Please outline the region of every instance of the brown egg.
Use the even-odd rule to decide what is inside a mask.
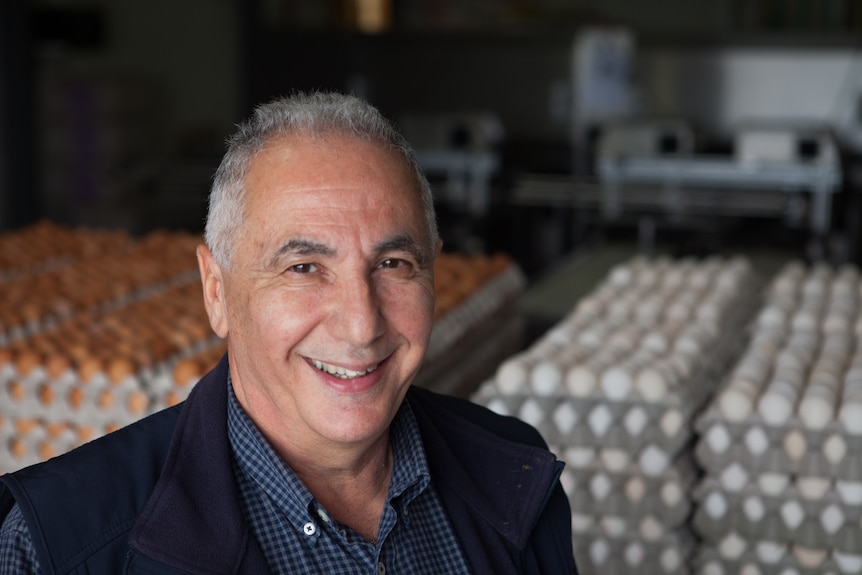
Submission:
[[[28,375],[34,368],[42,363],[42,359],[39,353],[31,349],[27,349],[19,353],[15,361],[17,371],[21,375]]]
[[[143,391],[137,390],[129,394],[126,403],[126,405],[128,412],[136,416],[142,415],[148,406],[149,400],[146,394]]]
[[[45,369],[50,378],[55,379],[59,377],[71,367],[71,362],[63,353],[55,352],[46,357]]]
[[[85,400],[86,396],[82,389],[77,386],[73,386],[69,391],[66,398],[68,405],[73,409],[77,409],[81,407]]]
[[[41,319],[45,315],[41,309],[40,305],[35,301],[30,301],[23,304],[20,309],[21,314],[27,322],[36,322]]]
[[[199,322],[194,322],[186,325],[185,328],[186,333],[191,337],[193,341],[200,342],[205,340],[213,334],[208,324],[206,324]]]
[[[38,444],[37,451],[38,455],[41,461],[45,461],[57,455],[54,448],[49,441],[43,441]]]
[[[23,458],[27,452],[26,443],[21,439],[16,437],[9,440],[9,452],[17,459]]]
[[[181,402],[182,400],[181,396],[177,393],[173,391],[168,391],[165,395],[165,400],[164,402],[166,407],[171,407]]]
[[[69,429],[69,425],[64,422],[51,422],[47,423],[43,423],[43,427],[48,437],[55,439],[58,437],[68,429]]]
[[[48,333],[42,332],[30,337],[29,342],[30,347],[38,352],[41,356],[45,357],[54,351],[55,345]]]
[[[192,341],[190,337],[181,331],[177,330],[172,330],[167,334],[167,338],[173,343],[175,344],[177,348],[181,350],[186,349],[191,346]]]
[[[98,394],[97,398],[96,403],[99,409],[104,410],[108,410],[114,405],[115,399],[114,393],[110,390],[104,390]]]
[[[90,382],[98,373],[102,372],[103,368],[101,361],[99,359],[92,356],[88,356],[81,359],[78,365],[78,372],[80,380],[85,383]]]
[[[38,393],[38,397],[43,406],[48,406],[52,404],[55,398],[55,393],[51,385],[47,384],[39,385]]]
[[[18,402],[22,401],[26,396],[26,388],[20,381],[14,380],[9,383],[8,388],[8,392],[9,396],[13,401]]]
[[[17,433],[25,436],[31,433],[34,429],[38,427],[39,423],[37,419],[33,418],[20,418],[15,421],[14,426]]]
[[[165,361],[178,353],[179,349],[174,343],[169,341],[166,339],[157,338],[150,343],[151,351],[154,363]]]
[[[156,355],[151,349],[147,349],[148,346],[140,346],[137,350],[136,348],[130,357],[137,366],[139,370],[145,369],[163,361],[165,361]]]
[[[79,366],[82,363],[89,359],[90,353],[88,346],[83,343],[83,339],[78,336],[75,336],[74,343],[68,346],[67,351],[68,356],[72,359],[75,364]]]
[[[93,439],[95,435],[94,431],[92,427],[87,425],[80,425],[75,430],[77,438],[80,443],[85,443]]]
[[[197,382],[200,378],[202,374],[201,367],[198,362],[190,358],[177,362],[172,374],[175,385],[182,387]]]
[[[117,384],[124,380],[136,372],[136,367],[130,358],[123,357],[117,357],[108,362],[107,373],[110,383]]]

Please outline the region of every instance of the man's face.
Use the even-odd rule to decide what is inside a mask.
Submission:
[[[233,386],[242,405],[272,443],[310,445],[321,441],[352,445],[376,440],[385,432],[423,358],[432,325],[434,302],[433,263],[436,246],[430,246],[426,221],[413,178],[398,156],[358,139],[334,136],[323,139],[275,140],[252,161],[246,179],[245,217],[235,242],[230,270],[218,267],[204,247],[199,250],[206,303],[215,332],[228,339]]]

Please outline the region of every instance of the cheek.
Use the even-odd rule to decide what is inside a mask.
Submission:
[[[248,344],[259,348],[274,347],[276,355],[281,355],[285,345],[292,345],[304,337],[318,320],[315,313],[320,307],[315,298],[300,292],[284,293],[274,291],[259,294],[248,299],[245,306],[240,308],[238,320]]]
[[[402,332],[420,336],[427,337],[433,322],[434,302],[434,291],[430,284],[423,285],[414,285],[400,289],[391,289],[385,296],[386,308],[385,315],[390,322],[397,323]]]

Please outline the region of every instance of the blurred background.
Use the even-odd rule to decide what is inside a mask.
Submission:
[[[0,11],[0,83],[0,230],[15,229],[45,218],[66,224],[120,227],[138,234],[159,227],[201,230],[210,178],[234,124],[248,115],[255,104],[298,89],[336,89],[364,96],[400,125],[419,152],[436,189],[446,247],[462,251],[506,251],[514,256],[531,278],[576,250],[610,240],[630,243],[642,251],[670,244],[675,252],[712,253],[740,244],[786,249],[805,258],[852,262],[858,258],[858,156],[862,143],[862,57],[858,52],[862,7],[858,0],[462,0],[189,0],[182,2],[119,0],[5,2]]]
[[[584,575],[639,573],[718,575],[850,574],[862,572],[862,242],[860,235],[862,158],[862,0],[19,0],[0,5],[0,474],[41,461],[181,400],[223,354],[226,343],[213,336],[203,308],[194,253],[204,224],[208,191],[228,135],[259,103],[296,90],[333,89],[365,97],[396,123],[413,144],[434,188],[444,252],[435,264],[436,318],[427,356],[414,384],[465,397],[536,425],[566,467],[560,478],[570,499],[576,558]]]

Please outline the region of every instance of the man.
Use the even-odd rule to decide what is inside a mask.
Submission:
[[[561,467],[532,428],[469,403],[410,387],[423,359],[433,321],[434,296],[433,263],[440,249],[430,189],[407,143],[372,107],[354,98],[335,94],[298,95],[261,106],[233,137],[213,184],[204,245],[197,250],[205,303],[213,330],[229,342],[225,359],[199,382],[187,401],[51,461],[2,478],[0,517],[7,516],[0,537],[0,573],[58,573],[573,573],[569,506],[558,480]]]

